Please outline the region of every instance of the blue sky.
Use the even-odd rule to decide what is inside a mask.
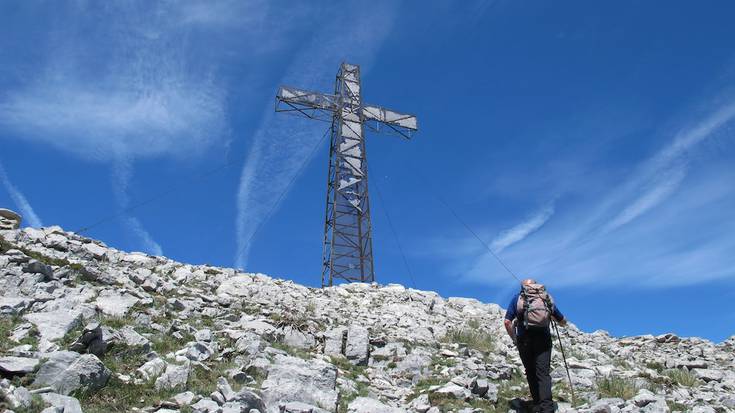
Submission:
[[[458,2],[282,2],[278,1],[162,2],[2,2],[0,10],[0,204],[21,211],[28,225],[60,225],[71,231],[103,221],[85,233],[120,249],[145,251],[187,262],[241,267],[314,286],[319,284],[328,147],[325,141],[311,156],[327,125],[273,112],[274,94],[281,83],[330,93],[341,60],[362,65],[364,100],[418,115],[420,132],[412,142],[372,133],[368,139],[371,188],[379,187],[384,202],[372,197],[377,280],[505,304],[518,286],[436,198],[437,193],[518,273],[547,283],[567,316],[585,330],[605,329],[616,335],[673,332],[719,341],[735,333],[735,286],[735,58],[732,2],[522,2],[477,0]],[[389,212],[411,270],[406,268],[385,216]],[[153,197],[154,201],[109,220],[103,220]]]

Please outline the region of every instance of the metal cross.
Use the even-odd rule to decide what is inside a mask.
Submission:
[[[336,278],[348,281],[371,282],[375,280],[373,264],[372,233],[368,188],[368,174],[365,141],[365,126],[374,131],[389,131],[409,140],[417,129],[416,116],[404,114],[377,106],[362,104],[359,66],[342,62],[336,77],[335,94],[326,94],[302,90],[290,87],[280,87],[276,99],[276,112],[291,112],[312,119],[331,122],[331,134],[323,252],[322,286],[332,286]]]

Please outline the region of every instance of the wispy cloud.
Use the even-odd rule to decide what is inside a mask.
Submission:
[[[128,188],[133,174],[132,161],[121,154],[113,163],[112,186],[114,197],[119,208],[123,210],[127,209],[130,205],[130,199],[128,193]],[[144,251],[159,256],[163,255],[162,247],[156,242],[148,231],[144,227],[138,218],[130,216],[125,216],[124,220],[124,224],[128,231],[136,237],[143,247]]]
[[[141,12],[134,7],[114,7],[117,17],[106,16],[105,24],[81,21],[77,23],[93,32],[80,39],[71,28],[61,28],[56,36],[59,40],[48,40],[48,64],[26,83],[0,95],[0,125],[16,132],[16,137],[48,144],[91,160],[110,160],[121,153],[136,157],[201,153],[202,149],[223,140],[226,130],[224,87],[214,81],[208,69],[195,69],[188,65],[186,43],[174,41],[185,33],[176,20],[164,18],[167,14]],[[102,58],[82,52],[90,49],[107,49]],[[94,65],[95,71],[87,70]]]
[[[18,188],[14,186],[6,172],[4,166],[0,161],[0,181],[7,192],[20,211],[24,219],[27,220],[31,227],[43,227],[42,223],[40,219],[34,211],[32,207],[23,194]]]
[[[515,271],[559,285],[592,285],[600,287],[615,285],[668,286],[692,284],[735,276],[735,260],[731,252],[735,249],[735,222],[730,211],[735,210],[735,193],[731,190],[735,177],[730,160],[724,159],[718,151],[705,150],[704,143],[717,137],[720,149],[734,138],[728,126],[735,121],[735,102],[729,101],[712,112],[690,122],[689,126],[681,128],[661,149],[639,164],[623,182],[597,197],[575,196],[579,203],[571,204],[557,201],[553,225],[544,225],[548,220],[543,213],[537,214],[522,224],[502,234],[493,243],[498,250],[503,250],[503,258]],[[505,283],[507,277],[491,256],[461,250],[456,257],[455,270],[459,269],[465,280],[486,283]],[[532,228],[533,237],[523,237]]]
[[[606,231],[611,231],[620,227],[632,221],[641,215],[650,210],[674,193],[686,176],[686,168],[681,165],[677,165],[669,171],[659,173],[650,187],[646,189],[639,195],[616,216],[610,222],[606,228]]]
[[[696,122],[693,126],[683,129],[675,135],[671,142],[647,161],[643,163],[639,169],[631,178],[611,199],[610,205],[623,210],[613,217],[605,227],[605,231],[613,230],[632,221],[668,198],[674,193],[686,176],[689,153],[706,140],[715,135],[718,130],[735,118],[735,102],[729,102],[719,108],[714,112]],[[619,202],[624,203],[622,207]]]
[[[510,246],[523,240],[531,234],[538,230],[550,219],[554,212],[554,207],[552,203],[536,213],[523,222],[511,228],[500,233],[492,242],[490,246],[495,253],[499,253]]]
[[[254,233],[271,208],[278,207],[275,203],[320,138],[326,125],[274,116],[272,105],[267,105],[243,167],[237,197],[237,249],[235,265],[241,268],[246,267]],[[322,27],[309,44],[296,55],[282,82],[307,89],[330,91],[333,86],[333,78],[340,62],[346,60],[361,65],[363,75],[389,30],[395,17],[395,6],[386,2],[377,2],[367,7],[361,5],[360,10],[342,9],[331,19],[334,23]],[[343,22],[348,15],[360,17],[351,19],[347,26]]]
[[[0,93],[0,127],[12,132],[6,136],[44,144],[93,162],[104,162],[112,165],[112,190],[121,209],[129,204],[127,190],[135,160],[140,158],[171,157],[178,159],[196,158],[217,145],[225,149],[230,142],[226,109],[226,86],[217,74],[217,64],[227,57],[225,47],[228,43],[219,39],[228,36],[254,42],[264,29],[256,27],[267,11],[260,2],[220,2],[214,5],[209,2],[190,1],[178,3],[125,2],[102,6],[90,3],[74,3],[58,9],[61,24],[46,31],[54,34],[36,45],[46,64],[35,73],[21,77],[25,81]],[[146,251],[160,255],[161,249],[136,217],[125,218],[124,227],[138,238]],[[218,43],[218,48],[199,48],[191,39],[193,34]],[[215,55],[209,50],[221,50],[222,55]],[[259,50],[256,45],[247,50]],[[250,24],[241,27],[237,22]]]

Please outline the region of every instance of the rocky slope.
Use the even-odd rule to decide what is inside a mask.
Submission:
[[[466,298],[443,298],[435,293],[390,285],[351,284],[317,290],[259,274],[244,274],[231,269],[182,264],[165,258],[119,251],[55,227],[42,229],[0,230],[0,410],[59,412],[292,412],[469,412],[524,411],[523,398],[528,398],[520,361],[502,326],[503,308]],[[577,400],[573,408],[559,350],[554,352],[554,388],[560,411],[598,412],[735,411],[735,336],[719,345],[699,338],[680,338],[674,335],[615,338],[601,330],[588,335],[572,326],[562,329]]]

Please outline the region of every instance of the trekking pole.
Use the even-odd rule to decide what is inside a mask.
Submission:
[[[566,358],[564,349],[558,328],[556,322],[552,319],[552,324],[556,333],[559,342],[564,364],[566,371],[570,387],[572,406],[573,408],[576,404],[576,400],[572,381],[569,369]]]

